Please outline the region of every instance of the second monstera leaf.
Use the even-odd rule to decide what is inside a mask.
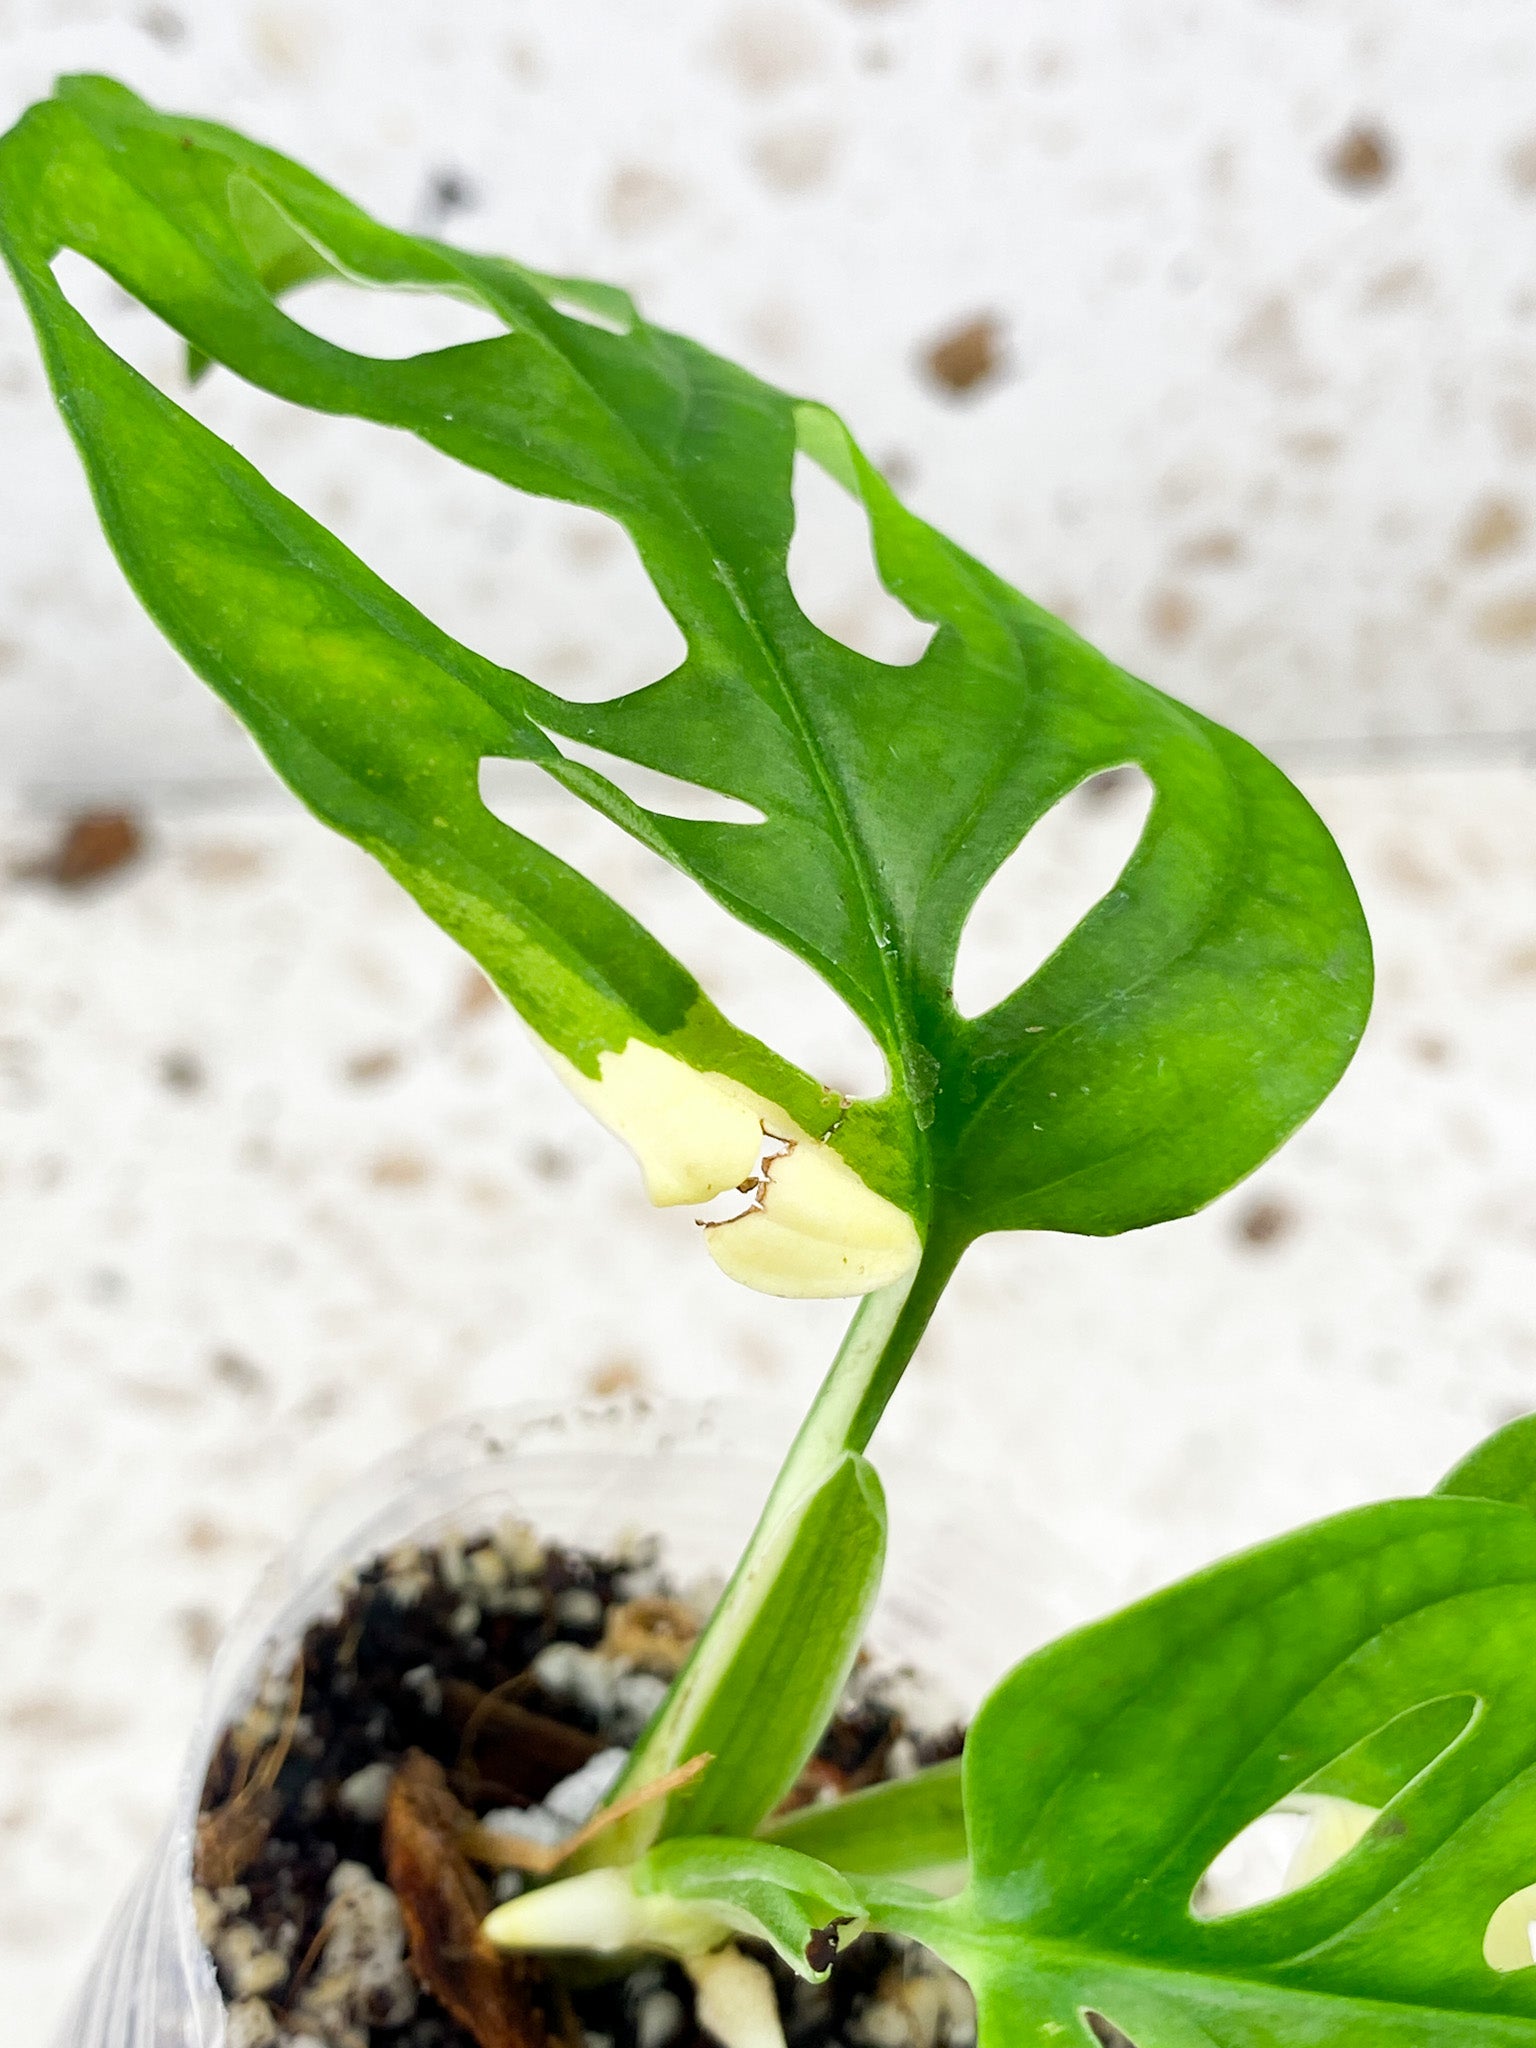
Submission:
[[[1536,2048],[1536,1417],[1493,1438],[1427,1499],[1394,1501],[1342,1514],[1228,1560],[1028,1657],[993,1692],[968,1730],[962,1762],[778,1820],[759,1840],[674,1840],[625,1874],[603,1873],[609,1900],[685,1953],[744,1931],[769,1941],[806,1978],[822,1975],[840,1930],[875,1925],[925,1941],[969,1980],[984,2048]],[[1221,1852],[1283,1815],[1307,1815],[1313,1831],[1282,1881],[1263,1895],[1213,1900],[1206,1888]],[[570,1929],[559,1885],[488,1923],[510,1947]]]

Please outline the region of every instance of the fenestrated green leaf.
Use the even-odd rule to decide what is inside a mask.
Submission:
[[[971,1878],[961,1895],[941,1900],[889,1878],[912,1840],[956,1843],[947,1775],[777,1824],[766,1847],[797,1850],[842,1873],[871,1924],[921,1939],[967,1977],[978,1997],[981,2048],[1122,2041],[1146,2048],[1536,2048],[1536,1519],[1521,1504],[1441,1493],[1339,1515],[1226,1562],[1032,1655],[999,1685],[971,1725],[960,1770]],[[1265,1815],[1297,1809],[1345,1813],[1331,1850],[1268,1902],[1214,1916],[1193,1909],[1219,1853]],[[753,1911],[797,1929],[830,1889],[799,1869],[748,1864],[755,1884],[794,1894],[772,1906],[762,1890]],[[704,1876],[695,1891],[662,1879],[656,1893],[694,1907],[711,1892]],[[1516,1470],[1507,1438],[1493,1438],[1486,1470]],[[721,1870],[756,1845],[715,1843]],[[674,1845],[685,1870],[694,1844]]]
[[[1451,1694],[1422,1704],[1396,1718],[1329,1764],[1301,1789],[1306,1792],[1352,1801],[1367,1807],[1382,1808],[1459,1737],[1478,1709],[1475,1698],[1467,1694]]]
[[[369,848],[486,967],[585,1096],[637,1149],[659,1200],[700,1200],[752,1171],[762,1126],[795,1142],[757,1209],[710,1238],[728,1271],[778,1291],[863,1292],[909,1271],[921,1235],[945,1258],[990,1228],[1119,1232],[1194,1209],[1249,1170],[1316,1106],[1350,1057],[1368,1006],[1369,953],[1356,899],[1327,832],[1284,778],[1243,742],[1126,674],[902,507],[835,418],[638,317],[622,295],[387,230],[291,162],[214,125],[158,114],[106,80],[71,79],[0,143],[0,231],[113,544],[142,599],[188,661],[238,712],[283,777],[328,822]],[[573,704],[471,653],[422,617],[224,445],[115,357],[68,304],[49,266],[66,246],[92,259],[184,336],[192,352],[290,401],[403,429],[512,486],[592,506],[623,521],[689,649],[675,673],[609,704]],[[807,960],[865,1022],[888,1058],[891,1088],[881,1100],[846,1103],[724,1019],[685,969],[590,884],[485,811],[477,771],[493,755],[527,758],[699,881],[731,911]],[[956,947],[976,895],[1039,817],[1092,773],[1139,762],[1157,789],[1148,825],[1120,881],[1040,970],[985,1016],[963,1019],[950,998]],[[794,601],[787,576],[797,446],[859,495],[886,585],[937,631],[921,660],[902,668],[863,657],[814,628]],[[380,362],[329,344],[285,316],[277,295],[318,274],[466,296],[506,322],[502,338]],[[762,824],[693,822],[648,811],[555,747],[557,733],[752,804]]]
[[[1536,1521],[1522,1508],[1440,1496],[1348,1513],[1229,1562],[1041,1652],[1016,1669],[985,1705],[969,1733],[963,1772],[973,1883],[956,1901],[895,1916],[966,1972],[978,1994],[984,2045],[1094,2040],[1083,2014],[1100,2013],[1140,2048],[1477,2048],[1536,2043],[1536,1967],[1495,1972],[1482,1949],[1495,1909],[1536,1878]],[[1191,1896],[1214,1857],[1247,1825],[1353,1752],[1352,1792],[1367,1788],[1387,1803],[1361,1842],[1317,1879],[1271,1902],[1211,1921],[1193,1917]]]

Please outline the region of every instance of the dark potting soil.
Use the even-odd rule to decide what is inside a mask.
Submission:
[[[227,2003],[229,2048],[706,2048],[690,1979],[679,1965],[652,1960],[618,1980],[560,1982],[541,1961],[467,1964],[479,1915],[525,1882],[517,1872],[472,1871],[452,1844],[454,1822],[495,1815],[494,1825],[554,1844],[596,1806],[684,1656],[708,1600],[678,1595],[661,1574],[650,1543],[609,1558],[542,1545],[524,1525],[507,1524],[494,1535],[380,1557],[344,1588],[335,1614],[310,1626],[294,1664],[271,1674],[254,1706],[222,1736],[204,1783],[194,1904]],[[866,1935],[838,1956],[826,1984],[806,1985],[765,1949],[751,1949],[772,1970],[789,2048],[969,2048],[975,2012],[963,1983],[914,1944]],[[845,1793],[959,1752],[960,1730],[930,1727],[915,1681],[862,1666],[788,1804]],[[428,1809],[448,1815],[442,1870],[402,1859],[401,1798],[406,1783],[427,1785]],[[455,1981],[481,1967],[515,1976],[512,2017],[477,2010],[475,1987]],[[422,1985],[420,1941],[444,1951],[439,1997]]]

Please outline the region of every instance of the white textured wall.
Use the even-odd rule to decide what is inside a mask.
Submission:
[[[1141,670],[1313,765],[1369,735],[1499,741],[1529,728],[1536,590],[1527,523],[1536,501],[1536,25],[1527,2],[910,0],[706,6],[691,0],[276,0],[0,1],[0,114],[68,68],[112,69],[156,100],[226,117],[307,159],[388,218],[425,224],[434,180],[451,171],[476,195],[447,233],[632,284],[652,313],[842,407],[920,507]],[[790,1410],[808,1394],[842,1312],[743,1295],[708,1266],[685,1219],[647,1211],[628,1161],[574,1109],[456,953],[360,856],[278,805],[239,735],[140,619],[104,549],[11,299],[0,293],[0,2000],[8,2040],[39,2048],[108,1903],[157,1827],[209,1643],[275,1542],[361,1460],[474,1403],[619,1386],[747,1392]],[[1015,1535],[998,1596],[1018,1645],[1231,1546],[1370,1495],[1425,1485],[1488,1426],[1535,1403],[1536,777],[1513,767],[1310,781],[1359,876],[1382,956],[1379,1010],[1357,1067],[1316,1122],[1254,1182],[1196,1220],[1118,1242],[994,1240],[970,1259],[892,1420],[942,1470],[977,1457]],[[216,376],[196,402],[444,623],[562,688],[595,689],[666,660],[666,639],[611,535],[503,494],[384,434],[295,418]],[[760,967],[594,823],[587,857],[665,929],[742,1019],[830,1061],[843,1042]],[[13,872],[48,844],[50,802],[119,793],[147,806],[146,857],[94,891],[63,895]],[[924,375],[923,350],[978,314],[1001,323],[1006,371],[962,400]],[[1378,124],[1392,163],[1378,184],[1341,186],[1327,166],[1356,123]],[[99,294],[106,328],[155,375],[176,374],[155,323]],[[820,601],[862,633],[851,558],[835,551]],[[998,972],[1011,931],[979,942]]]
[[[307,160],[387,218],[633,285],[650,313],[841,407],[921,508],[1141,671],[1264,739],[1297,748],[1371,735],[1498,735],[1529,728],[1536,594],[1529,525],[1536,451],[1536,24],[1526,0],[1459,5],[1351,0],[452,0],[0,0],[0,115],[10,116],[63,68],[111,69],[156,101],[226,118]],[[0,303],[0,778],[29,789],[246,781],[248,752],[135,613],[99,540],[12,300]],[[608,589],[601,560],[541,562],[532,513],[368,429],[296,427],[277,406],[228,389],[208,394],[209,411],[451,626],[569,681],[612,649],[585,626]],[[989,314],[1001,324],[1004,370],[958,401],[924,378],[921,352],[959,324]],[[447,172],[474,201],[444,218],[431,195]]]

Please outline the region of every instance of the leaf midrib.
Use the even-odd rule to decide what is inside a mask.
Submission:
[[[794,739],[802,764],[836,826],[859,894],[893,1025],[913,1140],[923,1153],[925,1186],[932,1188],[931,1155],[927,1135],[916,1119],[915,1020],[902,996],[891,952],[877,942],[883,923],[869,850],[854,824],[842,780],[830,771],[777,643],[766,633],[728,561],[722,556],[676,476],[666,472],[577,362],[540,329],[537,337],[581,383],[636,455],[708,560],[710,575],[721,587],[750,638],[779,699],[781,721]],[[680,376],[684,410],[678,437],[685,442],[697,390],[686,356],[671,358]],[[688,873],[661,834],[663,855],[679,872]],[[763,930],[762,914],[754,907],[745,921]],[[647,843],[617,814],[613,819],[642,843]],[[475,277],[456,259],[454,266],[473,285]],[[637,316],[637,326],[657,335],[661,332]],[[736,914],[743,914],[749,907],[742,903]],[[564,705],[571,702],[548,691]],[[805,957],[797,944],[790,949]],[[808,631],[818,630],[805,619]]]
[[[780,701],[781,720],[793,738],[803,766],[839,832],[859,894],[894,1029],[908,1107],[915,1105],[914,1020],[902,996],[890,953],[877,942],[883,922],[869,851],[851,816],[847,791],[826,762],[777,641],[769,636],[742,589],[734,569],[718,549],[676,474],[667,472],[580,367],[553,339],[541,333],[539,338],[579,380],[645,466],[647,473],[676,510],[709,563],[709,573],[723,590],[751,640]],[[669,355],[679,377],[684,410],[677,434],[685,444],[697,397],[697,387],[686,351]],[[926,1139],[912,1116],[913,1132],[927,1159]],[[793,401],[769,386],[788,409],[793,420]],[[636,323],[654,335],[662,333],[640,317]],[[761,929],[761,912],[746,920]],[[819,630],[801,613],[808,632]],[[832,641],[844,658],[849,651]],[[786,572],[784,585],[794,603]],[[669,848],[667,858],[680,867]],[[924,1177],[931,1186],[931,1169]]]

